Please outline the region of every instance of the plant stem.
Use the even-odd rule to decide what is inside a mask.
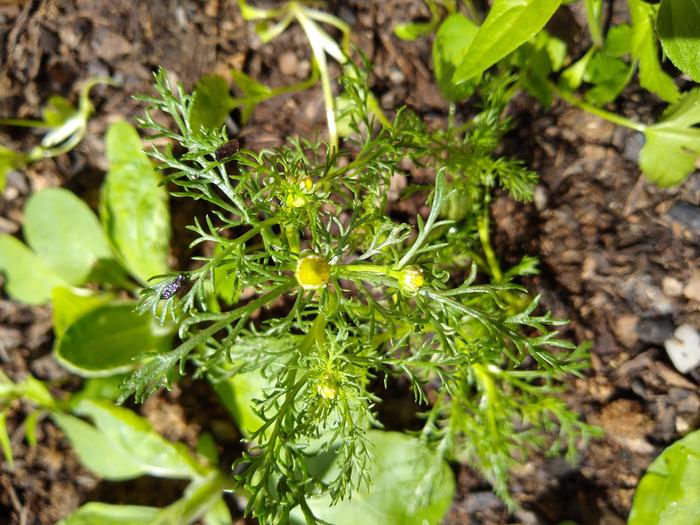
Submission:
[[[488,263],[488,267],[492,275],[493,279],[496,283],[500,283],[502,280],[502,274],[498,260],[490,242],[489,228],[490,222],[489,213],[490,195],[487,191],[484,196],[485,206],[482,216],[477,220],[478,232],[481,244]]]
[[[250,302],[223,315],[223,318],[195,335],[184,342],[173,351],[184,356],[199,345],[204,343],[207,339],[227,326],[237,319],[247,314],[251,314],[257,309],[274,300],[286,292],[294,285],[295,281],[289,278],[265,294]]]
[[[390,271],[389,267],[383,265],[367,264],[348,264],[346,265],[339,265],[336,267],[340,270],[341,274],[345,272],[360,273],[377,273],[387,275]]]
[[[335,116],[335,100],[333,96],[331,80],[326,58],[326,51],[318,36],[319,31],[313,21],[308,18],[303,9],[299,8],[295,3],[290,3],[288,8],[293,12],[306,35],[309,41],[313,55],[318,65],[320,76],[329,133],[329,146],[332,151],[337,151],[338,147],[338,137]]]
[[[482,364],[476,363],[472,365],[472,370],[478,382],[481,386],[483,393],[483,401],[487,411],[487,416],[491,430],[494,434],[498,434],[496,418],[494,411],[494,403],[497,395],[496,386],[491,376],[485,367]]]
[[[610,122],[642,133],[646,130],[647,126],[641,123],[632,120],[612,112],[594,106],[582,100],[570,93],[560,89],[552,83],[549,84],[555,94],[560,98],[570,104]]]
[[[271,88],[269,92],[265,92],[257,95],[238,97],[233,100],[232,107],[234,108],[249,105],[256,105],[273,98],[284,95],[297,93],[308,89],[318,82],[320,76],[316,62],[312,62],[312,67],[310,75],[308,79],[292,84],[284,86]]]
[[[37,120],[23,119],[18,119],[8,118],[6,119],[0,119],[0,126],[9,126],[26,127],[47,128],[52,127],[44,121]]]
[[[601,24],[602,4],[601,0],[585,0],[585,4],[587,23],[593,44],[596,48],[603,49],[604,43]]]

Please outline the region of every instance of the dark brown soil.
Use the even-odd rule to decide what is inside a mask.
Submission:
[[[497,251],[507,264],[527,253],[540,257],[542,273],[527,285],[543,294],[543,305],[560,317],[573,320],[566,334],[576,341],[592,340],[592,369],[585,379],[572,380],[567,399],[588,421],[603,427],[607,436],[590,444],[576,466],[557,459],[531,461],[514,473],[513,492],[524,509],[511,516],[474,471],[457,465],[459,489],[445,524],[555,524],[568,518],[581,525],[623,525],[640,475],[663,447],[700,424],[699,372],[681,375],[672,366],[661,344],[682,322],[700,326],[700,303],[683,294],[689,281],[700,278],[698,228],[690,218],[700,204],[700,176],[697,172],[678,188],[663,191],[650,185],[640,175],[635,160],[642,137],[559,103],[547,110],[520,94],[510,110],[516,126],[504,145],[504,153],[522,158],[542,176],[533,205],[523,205],[501,196],[493,205]],[[0,0],[0,117],[35,118],[50,94],[61,94],[75,100],[78,84],[92,75],[110,75],[122,81],[119,89],[100,87],[95,90],[96,111],[85,140],[69,155],[35,164],[9,178],[8,188],[0,198],[0,232],[18,232],[23,203],[33,190],[62,184],[94,203],[104,170],[103,135],[108,124],[118,118],[133,119],[142,109],[129,95],[150,92],[151,73],[161,64],[189,88],[202,74],[240,68],[274,86],[304,79],[309,70],[308,47],[297,27],[264,46],[241,19],[234,0],[173,1]],[[0,524],[51,524],[88,500],[163,505],[177,498],[182,486],[146,480],[120,485],[102,483],[81,467],[59,431],[48,419],[39,423],[39,445],[29,448],[23,440],[21,424],[27,407],[16,406],[8,420],[16,460],[15,470],[0,465]],[[406,103],[430,121],[443,122],[447,109],[432,79],[429,38],[405,44],[390,32],[395,23],[428,15],[421,0],[337,0],[328,7],[352,26],[356,45],[373,61],[373,89],[387,111]],[[31,308],[0,298],[0,367],[14,379],[29,373],[66,389],[77,385],[50,357],[52,338],[49,308]],[[158,395],[143,406],[142,411],[165,436],[193,445],[201,431],[211,431],[223,446],[225,461],[238,449],[238,436],[205,386],[186,381],[172,392]],[[271,101],[260,108],[239,134],[250,148],[277,144],[288,134],[314,135],[324,129],[322,102],[319,89]],[[649,95],[630,89],[621,96],[617,110],[646,122],[658,115],[661,105]],[[37,138],[28,130],[1,128],[0,143],[26,149]],[[189,211],[174,208],[175,257],[183,257]],[[587,39],[575,12],[561,18],[575,47]]]

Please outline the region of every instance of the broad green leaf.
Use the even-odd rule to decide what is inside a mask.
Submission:
[[[137,304],[128,302],[101,305],[89,311],[69,326],[56,342],[54,348],[56,357],[63,366],[80,375],[87,377],[97,377],[130,370],[138,365],[137,358],[149,352],[163,352],[171,349],[173,334],[169,326],[163,327],[151,316],[137,314],[135,310]]]
[[[23,233],[28,244],[49,266],[69,284],[78,285],[83,283],[98,259],[112,257],[111,250],[96,216],[85,203],[71,192],[60,188],[48,188],[32,195],[25,206],[24,215]]]
[[[553,71],[559,71],[563,66],[566,59],[567,47],[566,43],[562,40],[551,35],[544,31],[539,34],[543,34],[546,38],[545,48],[549,57]]]
[[[662,70],[658,55],[659,51],[657,47],[654,25],[656,7],[641,0],[628,0],[628,4],[632,23],[632,31],[631,52],[633,59],[639,61],[639,80],[642,87],[654,93],[667,102],[675,102],[681,94],[671,77]]]
[[[205,431],[200,435],[196,445],[196,449],[197,453],[206,458],[210,465],[215,465],[218,463],[219,457],[216,443],[211,433]]]
[[[677,67],[696,82],[700,82],[700,0],[662,0],[659,10],[657,24],[658,33],[665,53],[673,63]]]
[[[638,485],[627,525],[687,525],[700,523],[700,431],[695,431],[665,449],[650,466]]]
[[[560,76],[559,81],[560,86],[564,89],[572,91],[578,89],[581,85],[589,63],[592,58],[597,51],[595,48],[590,48],[580,59],[565,69]]]
[[[625,24],[622,24],[611,27],[606,36],[603,50],[609,55],[615,57],[621,57],[630,53],[632,44],[632,30],[630,26]]]
[[[168,269],[168,257],[170,234],[170,221],[168,207],[168,196],[160,174],[154,169],[142,148],[141,141],[135,129],[124,120],[110,126],[106,138],[106,147],[109,169],[103,187],[101,207],[103,220],[107,233],[130,272],[144,283],[153,276],[166,273]]]
[[[416,438],[395,432],[369,431],[368,437],[373,446],[374,459],[372,463],[370,477],[374,481],[369,490],[363,489],[355,492],[350,500],[344,500],[331,507],[329,497],[308,500],[309,507],[317,517],[337,525],[354,525],[360,522],[364,525],[383,525],[390,524],[413,525],[439,524],[451,505],[455,490],[455,480],[451,470],[441,457],[427,447]],[[333,465],[323,478],[330,481],[337,473],[337,466]],[[298,508],[293,512],[296,523],[304,523],[303,515]]]
[[[594,86],[586,92],[585,98],[594,105],[603,105],[611,102],[616,99],[632,77],[633,69],[626,63],[622,60],[606,54],[605,51],[597,51],[591,58],[587,65],[583,78],[587,82]]]
[[[647,127],[644,131],[646,141],[640,152],[639,163],[643,173],[649,180],[662,187],[677,185],[684,181],[695,168],[696,159],[700,156],[700,128],[694,127],[700,123],[700,88],[695,88],[683,94],[678,102],[667,109],[661,121],[654,125]]]
[[[109,285],[118,288],[126,290],[133,290],[136,286],[125,269],[114,258],[109,259],[99,259],[93,267],[87,279],[87,282]]]
[[[17,382],[13,382],[3,374],[0,369],[0,400],[8,401],[15,399],[21,399],[33,403],[39,407],[51,409],[54,405],[54,400],[46,386],[40,381],[28,374],[23,380]]]
[[[81,507],[70,516],[60,521],[57,525],[152,525],[156,520],[161,509],[153,507],[109,504],[96,502],[89,502]]]
[[[7,412],[3,410],[0,414],[0,450],[2,450],[3,455],[7,464],[7,466],[11,471],[14,467],[14,461],[10,438],[7,431],[6,422]]]
[[[89,378],[84,381],[82,389],[77,392],[72,394],[70,398],[70,406],[76,406],[84,400],[105,400],[114,401],[120,396],[120,386],[127,377],[128,374],[119,374],[102,377]]]
[[[528,93],[536,98],[546,107],[550,107],[552,100],[552,93],[548,83],[548,73],[551,72],[551,65],[544,49],[539,49],[527,45],[521,48],[528,56],[526,66],[520,72],[520,81]],[[463,210],[463,199],[460,198],[456,208]]]
[[[560,78],[560,85],[568,90],[576,90],[585,81],[593,86],[586,92],[585,98],[594,105],[603,105],[615,100],[633,76],[634,68],[619,58],[630,52],[631,31],[629,26],[621,25],[613,28],[609,31],[602,48],[593,47],[578,61],[563,72]]]
[[[262,389],[272,387],[271,381],[265,378],[257,371],[245,373],[239,373],[225,380],[212,385],[224,405],[232,416],[243,435],[248,436],[260,427],[264,421],[254,412],[255,405],[253,400],[262,398]]]
[[[72,415],[56,412],[52,416],[57,425],[63,430],[69,440],[81,463],[87,468],[96,474],[109,480],[121,480],[137,478],[148,472],[123,446],[116,447],[112,442],[109,436],[94,426]],[[113,438],[119,438],[117,433]]]
[[[243,99],[236,99],[235,103],[242,107],[241,114],[241,118],[244,125],[249,120],[253,110],[257,104],[254,99],[258,97],[264,98],[270,96],[272,89],[249,76],[241,71],[232,69],[231,74],[235,83],[244,95]]]
[[[221,499],[222,490],[230,485],[230,481],[218,472],[212,472],[210,475],[193,480],[186,489],[182,498],[164,509],[152,525],[170,525],[174,524],[183,525],[190,524],[210,511]],[[222,518],[221,513],[217,517]]]
[[[525,89],[547,107],[551,106],[552,94],[549,77],[552,72],[561,69],[566,55],[566,43],[550,35],[544,30],[539,33],[529,42],[522,46],[512,55],[514,64],[520,69],[520,81]]]
[[[198,464],[183,445],[170,442],[155,432],[147,421],[129,410],[114,406],[110,401],[83,400],[73,409],[76,414],[87,417],[92,420],[92,424],[70,415],[53,412],[52,416],[68,437],[80,460],[87,468],[106,479],[113,480],[129,479],[144,475],[150,475],[163,478],[192,479],[206,473],[206,469]]]
[[[66,282],[44,263],[43,260],[17,239],[7,234],[0,234],[0,272],[4,275],[6,292],[14,299],[29,304],[44,304],[49,301],[53,288],[57,286],[67,286]]]
[[[214,269],[214,286],[217,296],[228,305],[234,304],[238,299],[237,295],[239,288],[237,284],[240,278],[239,271],[239,266],[236,261],[228,262],[224,259]],[[215,257],[226,249],[221,245],[216,245],[214,252]]]
[[[230,512],[223,498],[219,497],[214,503],[204,516],[203,521],[205,525],[231,525],[233,522]]]
[[[90,311],[114,299],[114,295],[109,293],[99,293],[92,290],[80,288],[57,287],[52,290],[52,314],[54,331],[57,338],[64,334],[67,328],[81,317]]]
[[[195,89],[195,97],[190,112],[190,127],[196,135],[199,133],[201,128],[209,130],[218,130],[224,125],[226,118],[231,110],[234,106],[234,102],[229,93],[229,87],[225,79],[219,75],[205,75],[196,82]]]
[[[438,85],[444,97],[448,100],[454,102],[463,100],[470,96],[476,86],[477,80],[454,85],[452,78],[457,67],[461,63],[479,28],[465,16],[459,13],[454,13],[446,18],[439,27],[433,43],[432,54],[435,73]]]
[[[258,369],[248,372],[238,373],[220,382],[212,384],[220,399],[235,421],[238,427],[244,435],[248,436],[261,426],[262,420],[255,411],[256,407],[254,400],[264,398],[264,390],[274,387],[274,377],[265,377]],[[278,353],[280,356],[298,346],[302,337],[297,335],[288,335],[283,337],[267,337],[261,336],[238,339],[231,350],[232,360],[238,351],[243,355],[265,350],[266,353]],[[267,373],[274,375],[274,370]]]
[[[523,44],[539,32],[553,15],[561,3],[561,0],[495,0],[491,9],[483,24],[479,29],[462,62],[457,68],[452,82],[460,83],[477,76]]]

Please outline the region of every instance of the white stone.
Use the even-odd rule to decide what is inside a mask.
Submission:
[[[682,373],[688,372],[700,364],[700,334],[696,328],[688,324],[683,324],[676,329],[673,337],[665,341],[664,345],[671,360],[676,369]]]
[[[699,302],[700,304],[700,273],[696,273],[685,286],[683,292],[686,298],[692,301]]]
[[[662,289],[665,294],[672,297],[679,297],[683,292],[683,284],[678,280],[670,276],[665,276],[662,280]]]

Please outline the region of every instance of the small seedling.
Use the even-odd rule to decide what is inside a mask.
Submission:
[[[427,26],[436,28],[433,50],[433,62],[438,84],[446,98],[452,102],[461,102],[471,95],[480,76],[491,68],[511,70],[518,78],[520,86],[549,107],[555,96],[581,109],[611,122],[644,134],[646,141],[639,158],[639,166],[644,176],[662,188],[682,183],[693,170],[700,155],[700,118],[697,113],[697,88],[682,93],[670,75],[664,71],[660,58],[660,46],[678,68],[692,79],[698,81],[697,65],[686,58],[700,54],[699,38],[688,38],[688,28],[700,26],[700,10],[691,2],[628,0],[631,24],[617,24],[606,30],[603,23],[604,3],[600,0],[583,0],[592,45],[581,57],[574,60],[567,55],[566,44],[542,28],[562,5],[561,0],[512,2],[508,0],[496,0],[481,24],[473,8],[468,8],[466,16],[447,5],[449,15],[437,24],[442,15],[435,2],[430,2],[432,17],[429,25],[421,26],[420,36],[427,34]],[[629,119],[601,107],[616,100],[638,72],[639,85],[670,104],[657,124],[644,124]],[[586,88],[582,98],[577,95]]]
[[[20,169],[32,162],[45,158],[50,158],[66,153],[75,147],[83,138],[85,134],[88,120],[94,109],[89,98],[90,89],[99,84],[116,85],[110,78],[93,78],[87,80],[82,86],[80,91],[78,109],[74,108],[61,96],[52,96],[43,110],[43,120],[9,119],[0,119],[0,126],[16,126],[48,129],[40,144],[25,153],[14,151],[0,144],[0,192],[4,189],[7,173],[11,170]]]

